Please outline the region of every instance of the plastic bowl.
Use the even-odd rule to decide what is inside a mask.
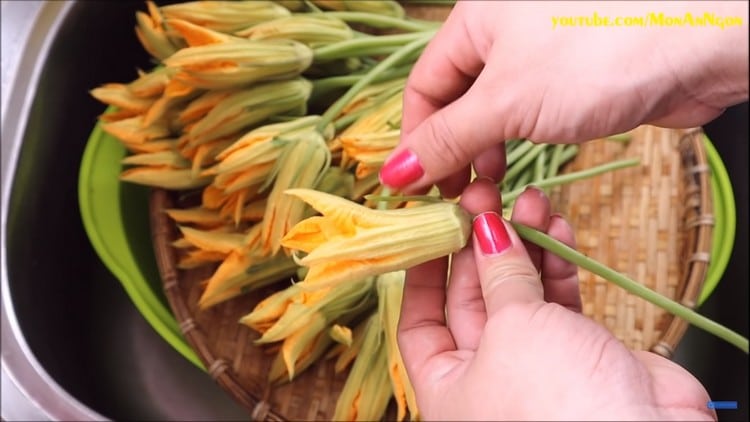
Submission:
[[[84,152],[79,173],[78,193],[80,210],[85,230],[97,254],[104,264],[120,282],[139,311],[156,331],[181,354],[200,368],[204,368],[200,360],[183,336],[162,292],[162,288],[151,241],[149,217],[148,188],[120,182],[119,175],[123,169],[120,163],[127,151],[118,140],[103,131],[97,124],[90,136]]]

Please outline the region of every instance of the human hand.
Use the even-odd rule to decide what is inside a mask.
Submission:
[[[748,23],[723,28],[708,26],[587,27],[553,26],[552,18],[604,16],[611,18],[646,17],[651,13],[682,17],[688,12],[700,17],[709,12],[721,18],[732,16],[746,18],[748,2],[510,2],[458,1],[446,22],[414,66],[405,88],[401,143],[391,155],[381,171],[381,183],[410,193],[437,183],[445,197],[456,197],[468,183],[471,163],[478,175],[500,180],[505,168],[504,139],[527,138],[536,142],[573,143],[624,132],[646,123],[669,127],[694,127],[712,120],[728,106],[748,99]]]
[[[404,362],[415,392],[420,412],[425,420],[713,420],[716,414],[707,408],[708,394],[694,377],[675,363],[650,352],[629,350],[606,329],[582,314],[576,267],[539,247],[524,244],[511,227],[489,211],[500,212],[500,199],[495,184],[479,179],[467,187],[461,198],[461,205],[475,216],[473,243],[453,256],[449,278],[447,258],[430,261],[407,271],[398,339]],[[540,230],[568,245],[574,246],[573,231],[562,216],[551,214],[549,201],[540,190],[529,189],[518,198],[513,210],[512,220]]]

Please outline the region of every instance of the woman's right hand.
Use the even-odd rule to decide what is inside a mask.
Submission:
[[[379,173],[384,184],[409,192],[437,183],[445,196],[457,196],[468,183],[472,163],[478,175],[500,181],[505,169],[504,139],[527,138],[537,142],[578,142],[627,131],[645,123],[671,127],[691,127],[701,125],[718,116],[728,106],[748,99],[748,41],[747,22],[721,28],[714,26],[562,26],[558,20],[563,17],[591,17],[595,14],[601,18],[647,17],[661,13],[668,17],[701,16],[711,12],[718,18],[737,17],[747,19],[748,2],[466,2],[458,2],[439,32],[418,60],[406,84],[401,142]]]

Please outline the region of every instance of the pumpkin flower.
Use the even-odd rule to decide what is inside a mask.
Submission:
[[[208,177],[193,177],[191,169],[176,168],[168,165],[160,165],[156,166],[140,166],[129,169],[122,172],[119,179],[128,182],[148,186],[162,188],[170,190],[187,190],[201,187],[210,183],[211,179]]]
[[[334,151],[340,149],[343,145],[343,139],[366,135],[378,134],[400,129],[403,97],[403,85],[388,88],[388,84],[384,84],[385,91],[380,91],[363,98],[359,104],[353,101],[355,110],[351,112],[353,116],[360,114],[353,123],[340,132],[335,138],[330,141],[330,148]],[[349,164],[350,158],[346,153],[342,158],[344,163]]]
[[[271,365],[268,376],[268,382],[272,385],[279,385],[286,381],[292,381],[296,375],[302,372],[315,362],[323,354],[333,341],[326,333],[324,320],[321,314],[315,314],[308,325],[297,331],[292,335],[284,339],[280,349]]]
[[[355,172],[357,179],[362,179],[378,171],[383,164],[385,160],[399,142],[400,136],[400,130],[392,130],[384,132],[347,136],[342,134],[339,138],[346,156],[356,161],[357,165]]]
[[[323,215],[308,218],[295,225],[284,237],[281,242],[284,247],[306,253],[304,257],[298,259],[298,263],[310,268],[304,282],[309,287],[326,287],[371,276],[404,269],[457,251],[465,245],[471,232],[471,217],[455,203],[443,202],[401,209],[383,210],[371,209],[334,195],[307,189],[290,189],[285,192],[302,200],[310,205]]]
[[[217,228],[227,224],[231,221],[215,209],[198,206],[198,207],[179,209],[169,209],[165,211],[173,221],[179,224],[190,224],[200,228],[208,229]],[[266,198],[258,198],[245,205],[240,216],[240,222],[257,222],[262,219],[266,205]]]
[[[368,320],[364,319],[350,332],[351,339],[342,339],[338,337],[341,335],[334,332],[335,326],[329,331],[329,336],[335,341],[339,343],[328,353],[327,357],[337,357],[334,367],[335,373],[343,373],[355,359],[361,349],[364,338],[365,330],[368,324]]]
[[[155,100],[152,98],[139,97],[133,94],[126,84],[116,83],[106,83],[90,91],[91,95],[100,102],[117,107],[124,110],[133,112],[137,114],[146,112]]]
[[[158,7],[151,1],[146,2],[149,14],[140,11],[136,12],[136,20],[137,24],[135,29],[136,35],[142,45],[147,52],[157,59],[162,60],[168,57],[178,50],[181,46],[176,44],[167,32],[163,17]]]
[[[351,314],[356,313],[364,309],[370,309],[375,302],[376,297],[373,278],[363,280],[338,287],[314,292],[307,292],[300,286],[296,286],[296,294],[292,297],[292,301],[286,308],[283,314],[273,325],[268,328],[256,342],[260,344],[273,342],[282,340],[288,337],[298,330],[310,324],[315,314],[320,314],[327,325],[331,323],[339,321],[344,317],[351,318]],[[252,319],[252,317],[244,318],[240,322]]]
[[[133,117],[112,122],[103,123],[101,126],[102,130],[120,140],[126,144],[141,144],[152,140],[156,140],[169,137],[171,133],[169,128],[166,122],[162,121],[157,122],[148,126],[144,125],[144,116],[139,114]]]
[[[214,105],[206,115],[189,128],[187,135],[189,144],[196,145],[239,132],[272,116],[298,109],[306,104],[312,89],[312,83],[302,77],[280,81],[268,82],[232,92]]]
[[[372,278],[337,288],[308,292],[299,286],[305,282],[292,285],[258,305],[255,310],[241,319],[240,322],[258,330],[262,330],[263,336],[255,342],[260,344],[282,341],[282,345],[274,367],[279,365],[279,361],[285,365],[271,370],[270,381],[275,382],[283,375],[287,373],[289,381],[325,351],[321,346],[328,346],[334,339],[328,335],[331,326],[348,323],[357,318],[364,312],[370,312],[377,301],[374,279]]]
[[[376,311],[367,320],[361,346],[337,401],[335,411],[332,419],[338,421],[380,420],[392,396],[392,387],[389,381],[388,360],[382,325],[380,317]]]
[[[313,56],[312,50],[304,44],[291,40],[271,40],[257,41],[238,38],[230,41],[201,45],[181,49],[163,61],[166,66],[178,70],[174,78],[189,86],[206,89],[224,89],[247,85],[261,81],[288,79],[299,75],[311,65]]]
[[[344,0],[311,0],[316,5],[327,10],[343,11],[364,12],[395,17],[399,18],[403,18],[406,13],[402,6],[397,1],[391,0],[360,0],[356,1]]]
[[[185,84],[176,79],[171,79],[166,85],[161,97],[154,101],[144,115],[143,124],[148,126],[162,119],[168,118],[171,114],[176,114],[183,105],[203,93],[193,87]]]
[[[271,173],[270,179],[274,179],[274,185],[268,197],[268,203],[263,220],[262,239],[262,246],[265,253],[276,254],[281,248],[281,239],[291,228],[305,217],[304,213],[307,207],[304,203],[283,194],[288,188],[314,188],[326,173],[331,164],[331,156],[324,139],[314,128],[300,134],[296,141],[287,145],[283,154],[276,163],[275,168]]]
[[[213,175],[222,176],[213,184],[226,192],[229,192],[266,181],[272,168],[281,155],[286,145],[295,140],[304,133],[313,131],[320,120],[320,116],[310,115],[286,122],[270,124],[256,128],[244,135],[216,156],[217,164],[203,171],[203,175]]]
[[[197,122],[203,118],[224,99],[238,91],[236,90],[209,90],[187,104],[179,113],[176,120],[184,127],[187,127]]]
[[[185,41],[188,47],[193,47],[235,41],[239,38],[203,27],[181,19],[167,19],[166,24],[179,34]]]
[[[397,421],[403,421],[408,407],[411,420],[419,420],[415,394],[407,374],[397,342],[397,333],[400,314],[405,276],[403,271],[379,275],[376,282],[376,287],[378,295],[378,313],[381,319],[388,360],[388,370],[395,400],[397,405]]]
[[[296,274],[298,267],[294,261],[288,257],[284,256],[265,257],[259,255],[249,248],[244,248],[231,251],[207,282],[205,289],[199,300],[199,309],[204,309],[286,278],[291,277]]]
[[[244,37],[251,40],[291,39],[313,47],[350,39],[353,37],[353,31],[344,21],[323,15],[296,14],[291,16],[276,19],[258,24],[236,33],[237,36]]]
[[[261,22],[291,15],[290,11],[284,7],[271,1],[192,1],[162,6],[160,10],[164,17],[171,19],[181,19],[212,30],[230,34]]]
[[[140,70],[138,70],[139,77],[128,84],[127,88],[134,96],[144,98],[155,97],[161,95],[165,89],[170,79],[174,72],[172,69],[168,69],[164,67],[159,67],[147,72]]]
[[[135,154],[146,153],[153,153],[163,151],[174,150],[177,148],[178,140],[174,139],[162,138],[164,139],[152,140],[147,142],[137,143],[129,143],[121,140],[121,143],[125,146],[127,150]]]
[[[371,84],[363,89],[343,108],[339,117],[345,115],[349,115],[364,111],[378,105],[398,91],[402,91],[407,78],[397,78],[387,81]]]

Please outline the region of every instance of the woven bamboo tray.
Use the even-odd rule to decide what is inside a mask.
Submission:
[[[694,306],[705,278],[711,246],[712,207],[707,160],[700,131],[677,131],[645,126],[634,130],[630,143],[596,140],[583,144],[577,157],[565,168],[565,172],[587,168],[616,159],[639,157],[642,165],[606,174],[558,188],[551,195],[554,207],[569,219],[576,232],[577,248],[587,255],[690,307]],[[176,227],[166,214],[165,209],[183,206],[172,192],[153,190],[150,202],[151,225],[157,260],[168,301],[184,335],[204,363],[209,375],[243,406],[253,420],[326,420],[331,418],[338,395],[345,381],[345,374],[334,375],[332,361],[321,361],[290,383],[273,389],[265,381],[274,356],[251,344],[259,336],[254,331],[238,323],[239,318],[251,311],[257,302],[275,290],[286,286],[285,282],[218,305],[205,311],[198,311],[197,301],[202,291],[200,283],[211,275],[213,267],[186,271],[176,269],[177,253],[170,243],[179,236]],[[581,269],[581,291],[585,314],[604,324],[631,349],[650,349],[669,358],[687,328],[685,322]]]

